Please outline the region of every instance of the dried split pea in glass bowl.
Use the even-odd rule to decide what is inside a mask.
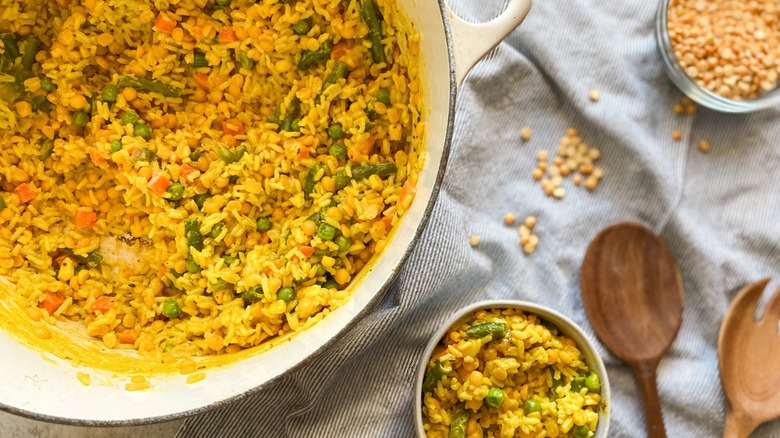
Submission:
[[[777,89],[780,72],[780,6],[777,0],[756,0],[748,2],[741,0],[660,0],[656,19],[656,36],[666,72],[677,87],[698,104],[714,110],[730,113],[747,113],[771,107],[780,104],[780,93]]]

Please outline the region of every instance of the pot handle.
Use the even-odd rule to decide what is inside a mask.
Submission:
[[[485,23],[470,23],[460,19],[448,6],[447,9],[450,20],[454,43],[457,84],[461,84],[467,74],[473,66],[521,23],[529,12],[531,5],[531,0],[510,0],[504,12],[492,21]]]

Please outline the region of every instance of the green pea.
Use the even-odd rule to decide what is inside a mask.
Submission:
[[[48,138],[41,142],[40,147],[40,157],[43,161],[48,158],[52,155],[54,147],[54,141]]]
[[[329,150],[330,155],[331,155],[336,158],[341,160],[346,159],[347,155],[347,150],[345,146],[337,143],[331,146]]]
[[[254,66],[254,61],[247,55],[243,53],[240,53],[236,55],[236,57],[238,62],[241,67],[248,70],[253,68]]]
[[[340,124],[332,124],[328,129],[328,134],[331,139],[335,140],[339,140],[343,138],[344,137],[344,133],[343,128]]]
[[[572,428],[573,434],[575,438],[586,438],[589,436],[590,432],[589,428],[586,424],[581,426],[575,426]]]
[[[270,230],[272,226],[271,220],[267,217],[262,217],[264,218],[258,218],[256,222],[256,227],[257,231],[262,232],[266,232]]]
[[[206,193],[202,194],[195,195],[192,200],[195,202],[199,209],[202,209],[204,204],[207,199],[211,196],[210,193]]]
[[[0,211],[1,211],[6,208],[6,203],[4,199],[5,198],[0,197]]]
[[[336,235],[336,228],[331,225],[327,223],[323,222],[318,228],[317,232],[317,236],[321,239],[327,241],[333,240]]]
[[[72,114],[72,124],[78,127],[82,127],[86,126],[89,122],[90,118],[88,114],[82,111],[77,111]]]
[[[221,278],[217,280],[210,283],[209,285],[212,289],[213,290],[218,291],[227,288],[228,284],[226,281]]]
[[[582,389],[586,387],[586,377],[584,376],[578,376],[571,381],[571,390],[574,392],[580,392]]]
[[[210,232],[210,236],[214,239],[216,239],[225,231],[226,227],[221,221],[213,226]]]
[[[112,140],[110,144],[110,149],[111,153],[115,153],[121,150],[122,148],[122,142],[119,140]]]
[[[188,259],[186,265],[187,271],[192,274],[195,274],[201,272],[201,267],[192,259]]]
[[[226,266],[231,266],[238,260],[236,257],[230,256],[225,256],[224,255],[223,260]]]
[[[119,94],[119,89],[116,85],[110,84],[106,84],[102,90],[102,94],[103,98],[106,102],[116,102]]]
[[[162,313],[165,317],[170,318],[176,318],[180,316],[181,312],[180,307],[177,302],[172,300],[167,300],[163,305]]]
[[[277,298],[288,303],[294,299],[294,292],[292,288],[288,287],[283,287],[285,288],[281,288],[277,294]]]
[[[141,123],[134,125],[134,135],[142,138],[149,141],[152,137],[152,133],[151,129],[148,125]]]
[[[347,176],[345,172],[343,171],[339,171],[334,178],[336,191],[338,191],[344,188],[348,185],[349,185],[351,178]]]
[[[312,26],[311,19],[304,19],[306,20],[301,20],[295,23],[293,27],[294,32],[298,35],[305,35],[310,31]]]
[[[322,284],[322,288],[329,289],[338,289],[338,283],[333,279],[329,279]]]
[[[386,105],[391,105],[390,92],[385,89],[381,89],[377,92],[376,97],[377,101],[382,103]]]
[[[141,121],[141,120],[140,116],[136,113],[132,111],[128,111],[130,112],[127,112],[122,116],[121,121],[123,125],[131,124],[135,125],[137,123]]]
[[[335,237],[334,242],[338,246],[339,252],[343,252],[348,250],[351,246],[351,239],[348,238],[342,235],[339,235]]]
[[[499,388],[491,388],[488,393],[485,399],[486,403],[490,406],[496,408],[500,408],[504,404],[505,400],[505,395],[504,391]]]
[[[589,392],[598,393],[601,391],[601,384],[600,380],[598,376],[595,372],[591,372],[585,380],[585,385]]]
[[[529,413],[540,412],[541,410],[541,403],[534,399],[530,399],[525,402],[524,407],[524,411],[526,415],[531,414]]]
[[[326,270],[324,266],[321,264],[317,264],[316,268],[317,268],[316,276],[323,276],[326,274]]]
[[[52,79],[48,77],[43,77],[45,78],[42,78],[40,83],[43,90],[49,92],[56,90],[57,88]]]
[[[178,201],[182,199],[185,188],[183,184],[176,182],[171,184],[167,190],[168,195],[168,199],[172,201]]]
[[[247,303],[254,303],[259,301],[263,298],[262,289],[258,286],[254,286],[241,294],[241,298]]]

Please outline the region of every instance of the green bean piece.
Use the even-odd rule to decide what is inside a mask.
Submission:
[[[293,26],[293,31],[298,35],[306,35],[311,30],[312,26],[312,18],[307,18],[296,22]]]
[[[293,131],[293,122],[300,116],[301,106],[301,100],[294,96],[287,110],[287,113],[284,120],[279,123],[280,130],[289,132]]]
[[[327,289],[338,289],[338,284],[333,278],[326,280],[321,286],[322,288]]]
[[[324,276],[326,273],[327,272],[324,266],[320,263],[316,265],[317,273],[316,271],[316,276]]]
[[[0,197],[0,211],[1,211],[6,208],[6,203],[4,199],[5,198]]]
[[[330,155],[340,160],[343,160],[347,158],[347,150],[345,146],[337,143],[332,145],[329,149]]]
[[[306,51],[302,54],[298,64],[299,70],[304,71],[308,70],[328,60],[330,57],[332,46],[328,43],[323,43],[318,50],[312,51]]]
[[[102,94],[103,98],[106,102],[116,102],[119,94],[119,89],[116,85],[110,84],[106,84],[102,90]]]
[[[194,248],[199,251],[203,251],[203,239],[199,227],[198,221],[195,219],[189,219],[184,222],[185,234],[189,246]]]
[[[291,302],[294,298],[294,292],[292,288],[288,287],[284,287],[279,290],[277,294],[277,298],[287,303]]]
[[[255,303],[261,300],[263,296],[262,290],[259,286],[255,286],[249,289],[248,289],[241,294],[241,297],[245,302],[250,304]]]
[[[118,85],[121,88],[131,87],[141,92],[156,93],[168,97],[175,98],[180,96],[180,91],[177,89],[167,84],[157,81],[144,78],[129,76],[125,76],[120,79]]]
[[[322,93],[330,86],[334,84],[339,80],[347,77],[349,73],[349,68],[344,62],[340,61],[336,61],[333,69],[329,75],[328,75],[323,83],[322,88]]]
[[[230,267],[231,266],[237,261],[239,260],[238,258],[231,256],[223,256],[223,260],[226,266]]]
[[[189,156],[190,159],[193,164],[197,162],[199,160],[203,153],[203,151],[199,150],[194,150]]]
[[[184,185],[178,182],[175,182],[170,185],[167,190],[168,196],[167,200],[176,201],[180,201],[183,197],[184,192],[185,188]]]
[[[586,424],[581,426],[575,426],[572,428],[573,434],[575,438],[586,438],[589,436],[590,432],[589,428]]]
[[[524,411],[526,415],[536,412],[540,412],[541,410],[541,403],[538,401],[534,399],[527,399],[524,405]]]
[[[209,287],[210,286],[212,290],[217,291],[225,289],[228,287],[228,283],[223,279],[222,280],[221,278],[217,280],[209,283]]]
[[[122,142],[119,140],[114,140],[110,142],[110,150],[112,154],[117,152],[121,150],[122,148]]]
[[[449,431],[448,438],[466,438],[466,430],[468,422],[469,416],[468,412],[460,406],[458,406],[453,413],[451,417],[450,429]]]
[[[15,38],[12,34],[4,34],[0,36],[0,40],[2,40],[4,47],[4,57],[9,60],[13,61],[20,56],[20,53],[17,42]]]
[[[82,111],[77,111],[72,114],[72,125],[79,127],[83,127],[88,124],[90,120],[90,116],[86,113]]]
[[[44,112],[48,112],[52,110],[52,105],[45,96],[39,95],[35,95],[29,98],[29,100],[33,111],[37,112],[41,111]]]
[[[552,385],[550,389],[550,397],[552,400],[556,400],[560,397],[557,391],[558,388],[563,386],[564,384],[564,380],[562,376],[561,378],[553,380]]]
[[[243,156],[247,151],[247,147],[241,144],[235,151],[231,151],[225,148],[218,148],[215,152],[219,158],[220,158],[227,164],[234,163],[240,161]]]
[[[43,161],[48,158],[52,155],[54,147],[54,141],[47,138],[40,143],[40,157]]]
[[[491,336],[493,340],[499,339],[505,336],[508,331],[508,326],[506,323],[498,322],[487,322],[474,325],[467,329],[466,333],[469,338],[476,339],[482,338],[489,335]]]
[[[195,274],[201,272],[201,268],[193,259],[189,258],[186,263],[186,267],[187,271],[191,274]]]
[[[368,165],[352,168],[352,177],[356,180],[361,180],[366,179],[375,174],[379,176],[383,179],[387,178],[396,174],[398,169],[394,163],[380,163],[378,164]]]
[[[217,239],[226,229],[226,227],[224,223],[220,222],[216,224],[215,224],[210,231],[210,235],[213,239]]]
[[[41,88],[45,91],[50,92],[56,90],[57,88],[52,79],[48,77],[45,77],[41,79]]]
[[[439,362],[427,372],[424,378],[422,389],[423,394],[433,391],[433,390],[441,379],[445,376],[452,372],[452,367],[449,365],[445,365]]]
[[[249,56],[244,53],[239,53],[236,55],[237,61],[242,68],[249,70],[253,68],[254,66],[254,62]]]
[[[148,125],[141,123],[134,125],[133,131],[135,136],[140,137],[146,140],[150,140],[152,137],[152,130]]]
[[[93,269],[97,268],[100,264],[104,257],[100,253],[96,252],[90,252],[83,260],[83,262],[88,268]]]
[[[321,239],[325,241],[330,241],[334,239],[337,231],[335,227],[323,221],[319,226],[317,230],[317,236]]]
[[[196,204],[198,207],[201,211],[206,200],[207,199],[211,196],[210,193],[206,193],[202,194],[194,195],[193,200]]]
[[[180,307],[176,301],[172,300],[167,300],[163,305],[162,312],[165,317],[170,318],[176,318],[180,316],[181,312]]]
[[[289,4],[294,2],[296,0],[279,0],[279,3],[284,4]]]
[[[383,38],[381,20],[377,5],[374,0],[360,0],[360,14],[362,19],[368,27],[369,30],[367,38],[371,43],[371,51],[373,62],[376,64],[384,61],[384,51],[382,41]]]
[[[339,252],[343,252],[348,250],[351,246],[351,239],[348,238],[342,235],[339,235],[335,237],[334,242],[338,246]]]
[[[129,111],[124,113],[121,119],[121,121],[123,125],[132,124],[134,125],[140,122],[141,120],[140,116],[136,113],[132,111]]]
[[[339,140],[343,138],[344,136],[344,132],[342,126],[339,124],[333,124],[329,126],[328,130],[328,134],[331,139],[335,140]]]
[[[267,217],[262,217],[264,218],[258,218],[256,222],[256,230],[260,232],[266,232],[270,230],[272,226],[271,220]]]
[[[148,148],[144,148],[136,153],[131,159],[135,162],[150,162],[156,159],[156,154]]]
[[[194,68],[198,68],[209,67],[209,64],[204,53],[200,51],[196,50],[193,55],[193,61],[191,65]]]
[[[237,175],[233,175],[229,177],[229,183],[232,184],[236,184],[238,181],[240,177]]]
[[[591,372],[585,379],[585,385],[589,392],[600,393],[601,389],[601,384],[600,380],[598,376],[595,372]]]
[[[40,42],[36,37],[31,36],[26,39],[26,44],[22,58],[21,65],[23,69],[31,73],[32,67],[35,62],[35,58],[39,50],[40,46]]]
[[[346,187],[349,183],[351,179],[348,177],[344,171],[339,171],[334,178],[335,184],[335,190],[338,191]]]
[[[582,389],[587,387],[586,380],[586,376],[582,375],[572,379],[571,384],[571,391],[579,393]]]
[[[390,93],[389,90],[385,89],[381,89],[377,92],[376,97],[377,101],[389,106],[391,105]]]
[[[223,7],[226,7],[230,5],[232,0],[217,0],[215,1],[216,5]]]
[[[315,185],[325,174],[325,169],[323,165],[317,164],[311,169],[306,178],[304,190],[306,197],[310,197],[311,193],[314,191]]]

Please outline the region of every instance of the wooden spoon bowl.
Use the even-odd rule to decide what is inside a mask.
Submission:
[[[683,300],[683,286],[680,272],[673,256],[663,241],[651,231],[641,225],[633,223],[619,223],[602,231],[589,245],[583,262],[581,274],[581,286],[583,302],[587,315],[598,337],[613,354],[628,364],[632,368],[644,401],[645,416],[649,437],[656,438],[666,436],[656,384],[656,369],[659,362],[676,337],[682,322]]]
[[[777,331],[780,320],[780,288],[769,302],[761,318],[755,322],[754,316],[760,299],[769,279],[764,279],[746,286],[738,293],[723,320],[720,331],[718,343],[718,350],[720,373],[725,393],[730,405],[727,415],[724,438],[746,438],[760,424],[780,417],[780,336]]]

